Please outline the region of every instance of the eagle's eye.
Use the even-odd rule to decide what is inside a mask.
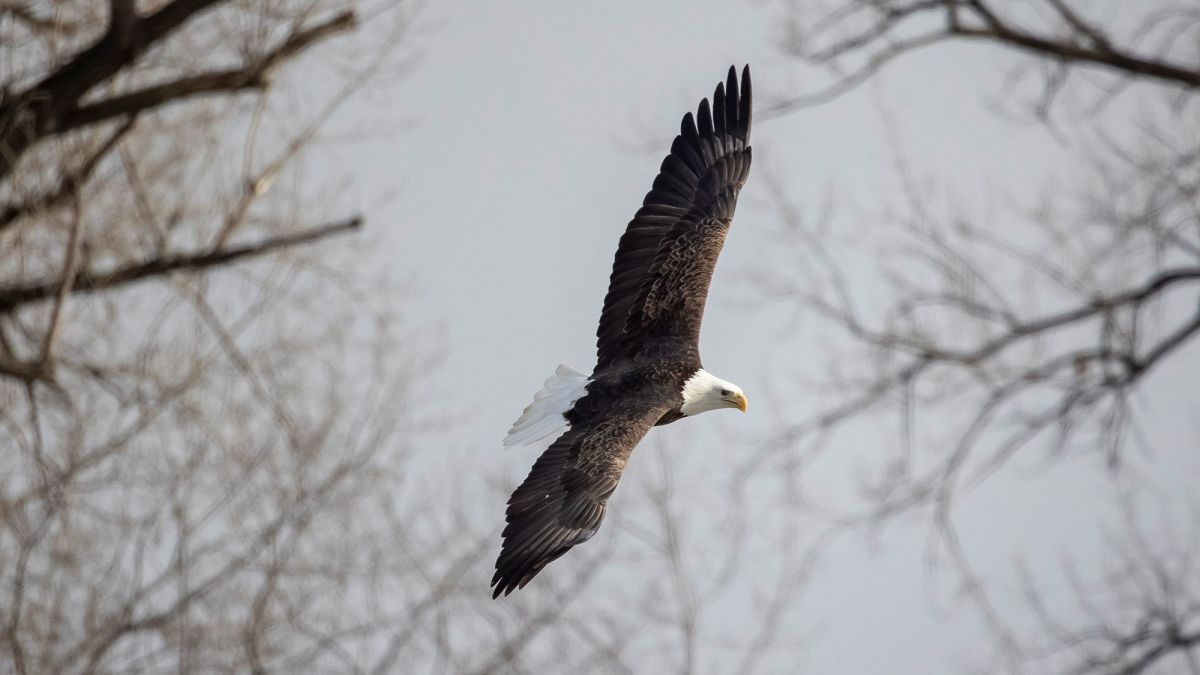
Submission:
[[[722,396],[727,396],[731,393],[730,391],[726,389],[722,389],[720,392],[721,397]]]

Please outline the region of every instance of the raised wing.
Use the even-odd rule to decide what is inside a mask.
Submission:
[[[634,447],[670,407],[669,403],[648,406],[630,401],[605,415],[573,427],[556,440],[538,459],[525,480],[509,499],[502,546],[492,581],[494,598],[523,587],[548,564],[573,547],[590,539],[598,529],[605,513],[607,500],[615,489]]]
[[[716,87],[711,111],[707,99],[702,100],[695,118],[688,112],[651,188],[620,241],[597,333],[598,359],[597,370],[634,355],[639,347],[661,337],[681,339],[692,348],[697,348],[705,301],[713,270],[734,212],[737,196],[747,177],[750,165],[751,83],[748,66],[742,72],[740,92],[735,69],[731,66],[726,82]]]

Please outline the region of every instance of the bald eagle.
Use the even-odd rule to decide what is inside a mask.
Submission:
[[[703,370],[697,344],[710,280],[750,167],[751,81],[747,65],[739,81],[732,66],[724,83],[718,84],[711,102],[702,99],[695,116],[688,112],[651,188],[620,240],[597,332],[597,363],[590,377],[561,365],[508,432],[504,446],[522,446],[560,433],[509,499],[501,549],[492,581],[494,598],[523,587],[549,563],[596,534],[616,486],[635,446],[652,427],[721,407],[746,410],[747,400],[740,387]]]

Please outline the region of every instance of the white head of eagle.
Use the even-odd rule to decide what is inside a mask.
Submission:
[[[682,389],[683,402],[680,410],[684,416],[689,416],[722,408],[735,408],[745,412],[747,408],[747,400],[741,388],[734,384],[713,375],[700,368],[693,376],[686,381]]]

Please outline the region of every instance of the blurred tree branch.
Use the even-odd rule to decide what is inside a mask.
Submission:
[[[6,204],[0,211],[0,232],[23,217],[37,212],[62,206],[74,193],[78,188],[87,182],[98,165],[104,159],[116,148],[117,144],[133,127],[136,121],[136,116],[131,116],[112,132],[94,151],[89,153],[79,166],[68,172],[61,178],[58,185],[53,191],[39,195],[25,202]]]
[[[631,672],[648,658],[667,664],[660,643],[677,638],[676,622],[631,622],[623,568],[602,563],[609,547],[565,563],[558,577],[499,604],[486,593],[496,499],[479,499],[479,471],[449,461],[435,421],[447,413],[427,379],[438,355],[428,329],[403,322],[410,309],[392,281],[392,258],[339,237],[362,224],[328,143],[372,134],[371,105],[345,106],[360,93],[390,97],[383,85],[409,65],[411,8],[398,0],[133,1],[0,2],[0,387],[0,672],[171,672]],[[756,630],[707,645],[700,630],[709,601],[687,610],[693,664],[710,654],[731,655],[750,673],[771,645],[800,583],[798,572],[783,564],[777,579],[794,581],[787,592],[771,596],[769,583],[753,584],[768,612]],[[736,595],[740,536],[723,541],[716,569],[685,567],[683,549],[650,547],[652,560],[675,578],[683,605],[691,592]],[[663,530],[683,532],[683,515],[661,496]]]
[[[332,36],[356,29],[357,5],[341,1],[247,3],[179,0],[155,3],[110,2],[0,3],[0,55],[7,81],[0,82],[0,392],[0,550],[0,671],[67,672],[237,670],[250,663],[259,671],[320,668],[335,662],[347,669],[378,655],[357,649],[407,621],[406,590],[394,592],[387,612],[360,600],[381,587],[405,589],[407,570],[380,561],[433,556],[423,545],[394,546],[409,523],[371,500],[393,493],[409,435],[421,422],[405,394],[418,377],[416,346],[397,347],[395,321],[364,294],[346,294],[316,262],[337,249],[300,250],[361,227],[361,217],[329,217],[320,211],[337,207],[296,172],[334,110],[389,63],[409,21],[403,4],[377,6],[372,32],[358,37],[371,57],[357,60],[315,116],[301,106],[272,104],[272,90],[297,87],[281,69]],[[490,536],[438,541],[437,556],[456,559],[464,542],[483,551]],[[243,106],[204,106],[205,99],[257,96],[252,118]],[[310,99],[330,94],[312,71]],[[456,587],[436,589],[437,604],[463,593]],[[273,156],[265,165],[254,160],[259,145]],[[442,557],[425,563],[439,571]]]
[[[25,26],[37,32],[48,32],[56,30],[62,30],[63,26],[54,20],[37,13],[25,2],[18,0],[11,0],[0,4],[0,15],[9,15]]]
[[[355,14],[349,10],[311,27],[297,30],[281,43],[245,66],[199,74],[109,97],[93,103],[83,104],[64,113],[52,127],[57,133],[63,133],[117,117],[133,115],[194,96],[235,92],[245,89],[262,89],[268,86],[272,72],[281,65],[323,39],[351,29],[357,24]]]
[[[26,150],[45,136],[64,132],[61,126],[63,117],[74,109],[86,93],[133,63],[143,52],[169,36],[193,16],[218,4],[223,0],[174,0],[154,13],[143,17],[129,16],[133,8],[116,2],[111,6],[126,13],[112,16],[109,29],[91,46],[79,52],[39,82],[20,92],[8,93],[0,104],[0,180],[8,175]]]
[[[1100,3],[1042,0],[1012,4],[981,0],[842,0],[818,12],[802,0],[793,3],[786,47],[792,55],[829,71],[832,85],[780,101],[769,114],[783,114],[828,100],[873,77],[889,62],[918,49],[957,39],[1009,49],[1021,58],[1020,74],[1038,78],[1032,112],[1051,127],[1061,102],[1074,95],[1092,98],[1073,134],[1086,138],[1070,179],[1078,191],[1049,190],[1034,203],[1008,209],[995,223],[940,207],[934,190],[916,179],[903,156],[895,160],[902,194],[870,234],[875,286],[852,274],[843,254],[862,252],[791,202],[784,185],[770,186],[792,262],[780,269],[760,272],[755,279],[767,295],[818,321],[824,338],[833,340],[821,410],[786,424],[770,447],[811,458],[825,450],[830,433],[863,418],[885,415],[896,432],[863,489],[864,506],[836,522],[876,525],[917,509],[930,515],[930,554],[950,561],[961,591],[978,610],[1009,672],[1041,667],[1053,655],[1069,655],[1048,671],[1096,674],[1167,672],[1185,667],[1200,673],[1193,572],[1138,536],[1137,526],[1114,549],[1129,548],[1136,563],[1110,581],[1112,588],[1162,591],[1102,597],[1085,614],[1052,622],[1033,581],[1028,595],[1047,625],[1046,640],[1031,639],[993,600],[1000,593],[975,570],[955,523],[961,497],[1008,465],[1023,450],[1037,445],[1051,458],[1088,453],[1102,458],[1114,476],[1129,453],[1130,429],[1136,426],[1135,396],[1178,371],[1200,341],[1200,200],[1194,108],[1200,86],[1195,47],[1200,34],[1200,13],[1187,3],[1168,1],[1124,7],[1133,17],[1102,22]],[[1107,134],[1099,110],[1136,82],[1146,113],[1133,139]]]
[[[65,278],[18,287],[0,289],[0,314],[11,311],[18,306],[55,297],[65,288],[70,292],[83,294],[112,289],[150,278],[164,276],[174,272],[203,270],[322,240],[332,235],[352,231],[362,226],[361,218],[354,217],[347,220],[323,225],[300,232],[266,239],[256,243],[194,253],[179,253],[157,257],[151,260],[106,271],[94,270],[79,271],[69,287]]]
[[[1148,53],[1139,51],[1136,39],[1125,42],[1111,36],[1105,28],[1068,4],[1068,0],[1041,0],[1023,5],[977,0],[851,0],[815,20],[804,19],[815,11],[797,1],[786,46],[791,53],[809,62],[834,69],[838,76],[834,84],[825,90],[780,101],[766,113],[772,116],[826,101],[864,82],[889,62],[915,50],[957,39],[997,45],[1025,52],[1050,67],[1042,100],[1048,106],[1064,83],[1054,70],[1074,65],[1090,66],[1115,75],[1151,80],[1189,90],[1200,87],[1200,70],[1185,59],[1176,59],[1169,53],[1183,29],[1156,51]],[[1185,23],[1195,19],[1187,10],[1148,12],[1137,34],[1144,35],[1156,29],[1176,33],[1173,23]],[[846,61],[859,61],[846,68]]]

